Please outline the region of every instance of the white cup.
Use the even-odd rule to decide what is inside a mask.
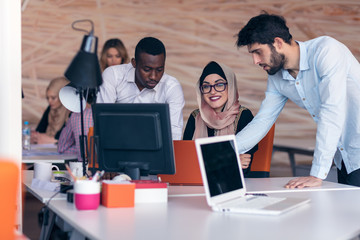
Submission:
[[[83,167],[82,162],[70,162],[69,165],[70,165],[70,169],[74,176],[77,177],[82,177],[83,175]]]
[[[59,168],[55,165],[50,164],[52,163],[46,162],[38,162],[34,163],[34,178],[45,181],[51,181],[52,175],[52,169],[55,168],[56,168],[57,171],[59,171]]]

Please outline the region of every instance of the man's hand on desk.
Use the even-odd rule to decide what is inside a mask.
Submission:
[[[317,187],[322,185],[322,179],[311,176],[306,176],[308,177],[301,177],[290,180],[285,186],[285,188],[289,188],[291,189],[296,188],[313,187]]]

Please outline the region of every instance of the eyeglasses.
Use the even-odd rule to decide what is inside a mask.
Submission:
[[[225,91],[227,83],[228,82],[220,82],[222,83],[217,83],[213,85],[205,84],[201,86],[200,87],[200,91],[204,94],[210,93],[212,90],[213,87],[217,92],[221,92]]]

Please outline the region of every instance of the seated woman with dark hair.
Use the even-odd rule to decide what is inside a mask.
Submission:
[[[37,127],[35,132],[32,132],[31,137],[31,142],[34,144],[39,144],[56,143],[59,138],[61,131],[69,117],[70,111],[65,108],[60,101],[59,96],[59,90],[70,82],[64,77],[59,77],[52,80],[49,84],[46,90],[46,97],[49,104],[48,108],[45,111]]]
[[[190,115],[183,136],[183,140],[192,140],[198,138],[234,134],[238,133],[241,130],[254,118],[250,110],[240,105],[238,98],[239,97],[237,87],[236,77],[233,71],[225,65],[212,61],[206,65],[198,82],[196,90],[199,109],[194,110]],[[249,174],[253,155],[257,150],[257,145],[245,154],[239,154],[245,178]]]

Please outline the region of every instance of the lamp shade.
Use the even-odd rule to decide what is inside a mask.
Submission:
[[[101,85],[102,83],[101,71],[96,52],[97,52],[97,38],[91,34],[89,35],[85,35],[80,49],[79,51],[70,64],[65,73],[65,77],[77,88],[95,88]]]
[[[74,87],[73,87],[71,83],[62,88],[59,93],[59,98],[63,106],[72,112],[81,112],[80,106],[80,102],[79,91]],[[86,102],[85,98],[82,98],[82,101],[83,111],[86,107]]]

